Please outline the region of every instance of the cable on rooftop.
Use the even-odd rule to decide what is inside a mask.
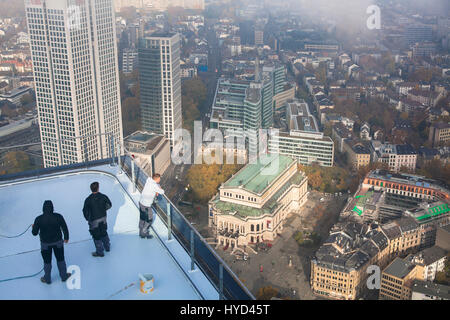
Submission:
[[[32,225],[30,224],[26,229],[26,230],[21,233],[17,235],[12,236],[8,236],[0,234],[0,237],[5,238],[17,238],[21,236],[27,232]]]
[[[0,280],[0,283],[10,281],[22,279],[35,277],[36,276],[40,274],[40,273],[44,271],[44,269],[43,267],[40,271],[31,275],[21,276],[16,277],[7,279]]]

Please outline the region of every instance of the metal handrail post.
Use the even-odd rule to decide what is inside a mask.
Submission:
[[[131,159],[131,171],[132,177],[131,177],[133,189],[133,191],[131,192],[135,193],[136,191],[135,174],[135,164],[133,159]]]
[[[167,208],[168,226],[168,240],[171,240],[172,238],[172,221],[171,210],[171,206],[169,202],[167,202]]]
[[[115,164],[115,157],[114,140],[114,135],[112,134],[110,134],[109,145],[111,160],[111,166],[114,166]]]
[[[195,243],[194,232],[191,228],[190,237],[190,247],[191,265],[191,271],[194,271],[195,269]]]
[[[122,173],[122,164],[121,159],[122,161],[121,156],[121,150],[120,141],[117,145],[118,158],[117,162],[118,162],[119,173]]]
[[[219,300],[224,300],[223,291],[223,265],[224,264],[220,263],[219,268]]]
[[[84,138],[86,139],[82,139],[84,140],[83,147],[84,151],[84,155],[86,167],[87,170],[88,168],[88,158],[87,143],[87,138]]]

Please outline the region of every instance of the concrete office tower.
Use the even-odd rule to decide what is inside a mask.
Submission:
[[[112,0],[26,0],[25,5],[31,50],[41,137],[43,144],[43,155],[45,167],[55,166],[110,157],[110,137],[101,134],[111,133],[114,137],[115,143],[123,140],[119,81],[114,10]],[[83,139],[72,139],[80,136],[87,137]]]
[[[254,40],[256,46],[263,46],[264,44],[264,34],[263,30],[257,29],[256,31],[255,29],[254,35],[255,39]]]
[[[155,133],[164,134],[170,141],[172,149],[176,144],[173,140],[175,129],[182,129],[181,90],[180,59],[180,35],[171,33],[155,33],[148,37],[140,39],[139,54],[139,71],[142,128],[143,130]]]

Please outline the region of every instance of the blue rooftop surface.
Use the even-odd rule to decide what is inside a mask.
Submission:
[[[120,168],[104,165],[80,171],[69,171],[51,176],[46,176],[29,180],[0,184],[0,235],[16,235],[24,231],[41,212],[43,200],[52,200],[56,211],[64,216],[68,226],[70,235],[69,243],[65,245],[65,258],[68,266],[75,265],[80,267],[81,288],[69,290],[59,277],[55,261],[53,257],[52,285],[42,284],[39,280],[43,273],[33,277],[4,282],[0,282],[0,299],[154,299],[158,300],[173,299],[218,299],[219,295],[211,283],[198,268],[191,273],[189,256],[177,241],[167,239],[167,229],[164,223],[157,217],[152,230],[159,236],[149,240],[139,239],[138,232],[139,211],[136,205],[139,198],[139,192],[133,192],[131,182],[125,174],[120,174]],[[33,237],[29,229],[23,236],[12,239],[0,238],[0,280],[33,274],[41,270],[43,265],[40,253],[39,237]],[[91,256],[94,246],[81,210],[85,199],[89,194],[89,184],[94,181],[100,182],[100,191],[111,199],[113,206],[108,212],[108,227],[111,240],[111,252],[105,254],[105,258],[95,258]],[[139,291],[139,273],[151,273],[154,277],[154,292],[145,295]]]

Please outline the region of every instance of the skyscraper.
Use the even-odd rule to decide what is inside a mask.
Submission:
[[[171,33],[155,33],[148,37],[140,39],[139,54],[138,58],[139,62],[139,73],[142,126],[143,130],[164,134],[170,141],[172,147],[176,144],[173,140],[175,129],[181,129],[182,125],[181,94],[180,59],[180,35]]]
[[[114,9],[112,0],[25,0],[25,5],[31,50],[41,137],[43,144],[44,165],[48,167],[110,157],[110,137],[114,136],[114,141],[122,143],[123,140],[119,83]],[[77,137],[85,137],[82,139],[73,139]]]

